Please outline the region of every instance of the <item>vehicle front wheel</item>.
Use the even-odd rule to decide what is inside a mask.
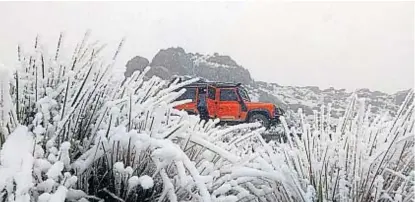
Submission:
[[[254,115],[250,116],[249,121],[250,123],[254,123],[257,122],[261,123],[261,125],[267,129],[269,128],[270,124],[270,120],[265,115],[261,114],[252,114]]]

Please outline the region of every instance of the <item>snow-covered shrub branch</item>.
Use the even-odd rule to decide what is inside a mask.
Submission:
[[[50,54],[39,45],[41,41],[37,39],[33,51],[24,51],[19,47],[19,61],[12,73],[3,75],[1,82],[2,98],[10,105],[2,106],[2,143],[0,163],[0,198],[4,201],[81,201],[89,200],[122,201],[150,200],[169,201],[250,201],[272,199],[272,189],[278,187],[280,178],[270,177],[275,181],[269,181],[263,177],[271,174],[261,172],[261,166],[270,158],[267,152],[258,153],[252,151],[255,145],[267,146],[259,135],[262,130],[258,124],[247,124],[224,128],[216,127],[217,120],[205,123],[197,118],[172,108],[182,102],[173,102],[183,91],[175,92],[183,83],[168,84],[155,76],[145,82],[144,75],[148,69],[143,72],[137,72],[127,79],[122,76],[123,70],[114,65],[119,49],[108,61],[100,54],[104,46],[97,42],[89,43],[89,33],[86,33],[84,39],[79,43],[72,56],[68,58],[61,54],[64,35],[59,36],[58,47],[55,53]],[[291,197],[291,193],[287,192],[282,198]]]

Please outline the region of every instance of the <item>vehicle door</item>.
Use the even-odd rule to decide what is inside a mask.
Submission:
[[[207,106],[210,119],[211,118],[216,118],[217,116],[217,103],[218,103],[216,95],[217,91],[217,88],[213,86],[210,85],[209,84],[207,94],[208,92],[207,101]]]
[[[224,121],[236,121],[241,119],[241,113],[240,109],[241,109],[238,96],[235,88],[220,88],[219,94],[219,101],[217,105],[217,117]]]

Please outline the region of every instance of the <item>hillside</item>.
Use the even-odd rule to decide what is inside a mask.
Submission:
[[[160,50],[151,61],[140,56],[133,57],[127,64],[126,76],[130,76],[134,70],[142,70],[148,65],[152,67],[146,76],[150,77],[154,75],[158,76],[164,79],[169,79],[177,75],[184,76],[201,77],[208,80],[217,81],[239,82],[243,83],[250,93],[252,100],[272,102],[280,106],[289,111],[296,111],[301,107],[306,115],[312,115],[314,110],[318,110],[323,103],[327,106],[330,102],[332,106],[332,116],[337,117],[342,116],[347,105],[347,99],[353,94],[343,89],[337,89],[331,88],[327,89],[323,89],[313,86],[300,87],[294,86],[283,86],[276,83],[269,83],[260,81],[256,81],[251,77],[250,72],[231,58],[230,56],[220,55],[216,53],[212,55],[204,55],[197,53],[188,53],[182,48],[179,47]],[[390,111],[391,115],[397,110],[399,105],[402,103],[407,91],[398,92],[392,95],[377,91],[371,91],[368,89],[360,89],[355,92],[360,97],[366,98],[366,102],[372,106],[371,111],[374,112]]]

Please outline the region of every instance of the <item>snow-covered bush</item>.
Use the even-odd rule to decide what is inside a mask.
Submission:
[[[409,96],[395,120],[389,123],[381,117],[373,121],[368,121],[364,108],[354,109],[355,98],[336,132],[319,126],[322,119],[311,125],[300,119],[302,134],[301,139],[296,136],[287,139],[287,143],[266,143],[260,135],[265,130],[255,123],[226,127],[216,127],[217,120],[205,123],[195,116],[173,109],[175,105],[184,103],[173,101],[184,92],[175,92],[179,87],[193,81],[168,83],[156,77],[144,81],[145,72],[137,72],[125,80],[123,74],[124,68],[117,67],[116,60],[122,46],[123,40],[112,57],[104,57],[104,46],[98,42],[89,42],[88,32],[71,55],[62,54],[63,34],[59,38],[56,51],[50,54],[37,39],[33,51],[18,50],[18,62],[14,68],[0,66],[0,201],[165,201],[350,201],[374,201],[380,198],[389,198],[395,201],[407,201],[411,198],[415,179],[412,158],[413,140],[410,135],[413,131],[413,93]],[[287,123],[282,120],[285,135],[289,133]]]
[[[363,99],[359,99],[353,95],[348,109],[335,129],[322,125],[331,119],[323,106],[314,123],[309,124],[304,121],[304,115],[300,112],[302,137],[292,136],[290,144],[274,144],[275,153],[285,156],[285,161],[301,181],[302,190],[307,190],[311,184],[315,193],[311,197],[319,201],[412,201],[414,197],[413,179],[414,171],[414,92],[411,90],[394,119],[388,119],[388,114],[381,114],[371,119],[370,106],[366,107]]]
[[[20,47],[18,53],[18,62],[15,68],[2,67],[1,88],[2,95],[1,118],[0,198],[4,201],[83,201],[87,200],[124,201],[149,200],[172,201],[249,201],[269,198],[270,190],[278,185],[265,179],[260,171],[260,163],[265,163],[261,156],[267,157],[267,153],[253,154],[254,144],[266,145],[259,134],[263,130],[256,124],[247,124],[224,128],[216,128],[217,121],[200,122],[198,118],[171,108],[183,102],[173,102],[184,91],[173,91],[186,83],[174,83],[166,89],[166,82],[156,77],[144,81],[144,72],[137,72],[125,81],[122,68],[118,68],[114,65],[123,41],[113,57],[108,61],[101,54],[103,47],[99,42],[90,43],[88,33],[68,59],[61,52],[63,36],[59,37],[57,52],[51,54],[40,46],[41,42],[36,39],[34,51],[23,51]],[[253,137],[263,141],[252,141]],[[245,176],[249,171],[253,176]]]

